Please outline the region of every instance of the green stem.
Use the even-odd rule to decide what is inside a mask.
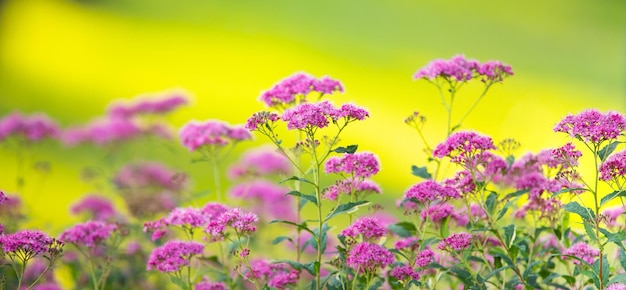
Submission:
[[[221,203],[222,201],[223,203],[223,198],[221,192],[221,184],[219,171],[218,164],[217,160],[213,160],[213,171],[216,195],[217,195],[217,201]]]
[[[307,134],[310,140],[313,140],[312,145],[312,151],[313,157],[315,164],[313,175],[314,175],[314,180],[315,194],[318,201],[317,211],[318,221],[318,236],[316,240],[317,242],[317,258],[316,260],[319,265],[318,269],[316,271],[316,288],[317,290],[321,289],[321,278],[322,250],[322,239],[321,237],[323,228],[322,205],[321,201],[320,178],[320,162],[317,155],[317,149],[314,140],[314,133],[311,132]]]
[[[459,121],[458,124],[459,125],[463,124],[462,123],[469,115],[481,100],[486,94],[488,90],[493,83],[489,82],[491,83],[486,84],[485,88],[483,91],[468,110],[462,117]]]

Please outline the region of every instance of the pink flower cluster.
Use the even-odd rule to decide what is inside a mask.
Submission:
[[[419,280],[420,276],[419,272],[414,269],[409,265],[403,264],[398,266],[397,266],[391,270],[390,275],[391,276],[401,281]]]
[[[377,244],[363,242],[354,246],[350,251],[346,261],[347,265],[361,273],[375,273],[380,269],[382,269],[394,262],[394,255],[387,249]]]
[[[312,92],[317,92],[321,94],[331,94],[335,92],[343,92],[344,90],[343,85],[338,81],[325,76],[319,79],[304,73],[297,73],[282,80],[270,89],[266,91],[261,95],[260,100],[268,106],[285,106],[297,103],[297,97],[300,97],[302,101],[306,101],[306,96]]]
[[[374,193],[380,194],[381,190],[379,186],[374,182],[370,180],[355,181],[350,179],[341,180],[330,186],[325,189],[323,197],[330,200],[336,200],[340,194],[354,194],[357,198],[362,197],[369,194]]]
[[[162,246],[155,248],[148,259],[147,270],[157,269],[159,271],[169,273],[180,271],[185,266],[189,266],[191,258],[196,255],[201,255],[204,250],[204,245],[195,242],[173,241],[169,241]]]
[[[0,245],[4,253],[9,254],[16,254],[25,257],[29,259],[40,254],[46,253],[54,243],[56,241],[46,234],[38,230],[22,230],[11,234],[4,234],[0,235]]]
[[[258,216],[250,212],[246,213],[237,208],[233,209],[230,209],[209,222],[206,227],[206,232],[210,235],[213,240],[220,240],[225,236],[228,229],[232,228],[237,235],[249,235],[256,231],[256,223],[258,220]]]
[[[262,180],[255,180],[247,183],[241,183],[233,187],[230,191],[230,196],[237,198],[242,199],[248,202],[253,202],[254,212],[262,216],[272,217],[276,219],[289,220],[295,220],[296,214],[293,209],[293,201],[292,197],[286,194],[289,190],[289,188],[277,185],[273,182]]]
[[[567,255],[574,256],[592,265],[598,257],[599,259],[600,251],[591,247],[587,244],[583,242],[578,242],[567,249],[563,251],[563,255]],[[576,259],[572,259],[572,263],[575,265],[579,265],[580,261]]]
[[[187,99],[182,95],[173,95],[171,96],[159,99],[137,99],[130,102],[124,103],[119,102],[109,106],[108,110],[108,115],[114,118],[131,118],[140,114],[162,114],[170,112],[187,103]]]
[[[208,279],[205,276],[202,281],[194,285],[194,290],[227,290],[227,288],[225,284],[221,282],[212,282]]]
[[[444,142],[437,145],[433,152],[433,156],[440,158],[447,156],[451,156],[451,162],[463,164],[472,160],[473,157],[479,153],[487,150],[496,149],[495,145],[490,137],[480,135],[475,132],[467,131],[460,131],[462,132],[457,132],[448,137]]]
[[[56,122],[52,120],[44,114],[35,114],[28,116],[23,115],[18,112],[14,112],[0,119],[0,142],[12,136],[20,136],[29,141],[38,141],[47,138],[57,138],[60,132],[59,128]]]
[[[405,192],[404,199],[408,201],[416,201],[424,204],[433,202],[434,201],[444,201],[450,199],[455,199],[461,197],[459,193],[456,189],[451,186],[447,185],[443,185],[432,180],[427,180],[414,185]]]
[[[399,250],[403,250],[412,251],[410,252],[416,251],[419,247],[419,238],[415,237],[406,237],[408,238],[404,238],[397,240],[394,244],[394,249]]]
[[[144,232],[152,233],[152,240],[157,240],[167,233],[167,226],[173,226],[180,227],[186,230],[194,228],[204,228],[212,220],[217,218],[229,210],[226,206],[216,203],[208,203],[201,209],[191,208],[175,208],[165,217],[158,220],[144,223]]]
[[[610,156],[600,167],[601,180],[608,181],[616,179],[618,177],[622,177],[626,176],[626,149]]]
[[[605,288],[607,290],[626,290],[626,284],[620,283],[614,283]]]
[[[248,176],[260,176],[278,174],[288,175],[293,171],[292,166],[288,159],[283,155],[273,150],[269,150],[268,148],[261,148],[249,151],[244,154],[238,162],[229,168],[229,178],[236,178]]]
[[[576,138],[586,142],[590,142],[598,144],[604,141],[616,139],[620,134],[626,130],[626,120],[624,116],[615,112],[608,112],[605,114],[601,113],[596,110],[587,110],[575,115],[568,115],[557,124],[554,129],[555,132],[563,132],[569,134],[572,138]]]
[[[483,80],[498,81],[496,82],[502,81],[504,77],[513,75],[512,67],[497,61],[489,61],[482,64],[475,60],[468,60],[462,55],[457,55],[448,60],[438,59],[433,61],[426,66],[417,71],[414,76],[414,79],[419,79],[424,78],[432,80],[438,77],[449,79],[453,79],[457,81],[468,81],[476,77],[482,76]]]
[[[116,224],[108,224],[101,221],[88,221],[88,222],[77,224],[71,228],[63,232],[59,237],[60,240],[66,243],[71,243],[79,247],[94,248],[103,244],[104,244],[114,231],[119,230]]]
[[[245,275],[246,278],[253,279],[257,281],[267,281],[268,286],[280,289],[284,289],[290,286],[295,286],[298,281],[300,273],[296,270],[291,269],[287,264],[281,263],[271,263],[266,260],[258,259],[260,260],[254,260],[250,262],[250,269]]]
[[[150,189],[158,191],[161,190],[168,190],[176,192],[182,191],[186,185],[182,180],[177,180],[178,174],[162,164],[155,162],[137,162],[135,163],[130,163],[121,168],[116,174],[113,181],[117,188],[121,190],[131,190],[135,189],[146,190]]]
[[[372,217],[361,217],[351,225],[342,231],[341,235],[352,238],[356,239],[361,236],[363,241],[367,241],[374,242],[386,235],[387,230],[376,218]]]
[[[415,266],[420,267],[425,267],[429,265],[434,260],[435,254],[432,250],[428,249],[423,249],[425,250],[420,251],[416,257],[415,264]]]
[[[0,190],[0,205],[1,205],[7,202],[9,199],[5,194],[4,192]]]
[[[216,146],[220,147],[225,146],[234,142],[248,140],[253,138],[247,129],[241,126],[233,126],[221,121],[215,120],[209,120],[204,122],[192,121],[184,125],[180,131],[179,135],[183,145],[192,151],[204,146]]]
[[[437,224],[441,224],[445,219],[449,217],[454,220],[458,226],[466,226],[469,220],[467,216],[463,214],[459,214],[452,205],[445,203],[440,203],[438,204],[434,204],[428,207],[423,209],[420,215],[423,220],[430,219],[433,223]]]
[[[550,167],[555,168],[560,165],[563,168],[569,168],[578,166],[578,160],[582,155],[582,151],[576,150],[575,146],[571,143],[567,143],[567,144],[561,147],[551,150],[551,155],[552,159],[546,165]]]
[[[101,118],[93,121],[83,126],[77,127],[71,127],[65,130],[62,137],[65,144],[70,145],[76,145],[82,143],[91,143],[99,146],[131,140],[142,136],[153,134],[168,138],[169,134],[162,126],[155,126],[147,128],[142,128],[131,120],[119,118]]]
[[[261,112],[258,112],[253,114],[247,121],[244,127],[250,131],[259,130],[264,130],[264,128],[259,128],[260,125],[265,126],[273,127],[271,124],[281,118],[275,113],[264,111]]]
[[[89,213],[94,220],[98,220],[103,221],[113,217],[116,215],[116,212],[111,201],[103,197],[95,195],[87,195],[81,200],[70,208],[73,214],[79,214],[83,212]]]
[[[380,163],[375,155],[369,152],[360,152],[352,154],[344,154],[340,157],[329,158],[325,164],[325,169],[326,173],[348,174],[354,177],[364,178],[368,178],[378,173],[380,169]]]
[[[367,117],[369,117],[369,113],[363,109],[350,104],[344,104],[340,109],[336,108],[328,101],[322,101],[324,102],[310,103],[304,103],[296,106],[285,111],[281,117],[281,119],[287,122],[287,128],[290,130],[296,129],[301,130],[327,127],[332,122],[336,122],[341,119],[345,119],[346,122],[350,122],[356,120],[363,120]]]
[[[438,249],[443,250],[453,250],[458,252],[463,250],[469,248],[472,242],[472,235],[468,233],[460,232],[462,233],[457,233],[453,234],[448,237],[443,239],[438,245]]]

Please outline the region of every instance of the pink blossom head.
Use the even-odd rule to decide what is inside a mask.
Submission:
[[[362,237],[362,241],[374,242],[378,240],[383,237],[387,233],[387,229],[374,217],[362,217],[341,232],[342,235],[348,237],[355,239]]]
[[[293,171],[292,166],[288,159],[284,155],[265,147],[251,150],[245,153],[240,160],[229,169],[229,176],[234,179],[235,178],[250,176],[262,176],[278,174],[289,175]]]
[[[365,273],[372,274],[386,267],[394,262],[394,256],[389,250],[379,245],[365,242],[356,245],[351,249],[346,260],[347,265],[361,273]]]
[[[168,113],[187,103],[187,98],[180,94],[173,94],[175,95],[167,96],[162,98],[154,99],[141,98],[128,102],[116,102],[109,106],[107,110],[110,117],[117,118],[131,118],[137,115],[144,114],[163,114]]]
[[[89,143],[101,146],[128,141],[146,135],[146,131],[130,120],[119,118],[106,118],[94,120],[82,127],[72,127],[64,130],[62,138],[66,145],[74,145],[82,143]]]
[[[448,237],[443,239],[438,245],[438,249],[442,250],[453,251],[461,251],[465,249],[469,248],[472,242],[472,235],[468,233],[460,232],[462,233],[457,233],[453,234]]]
[[[394,244],[394,249],[398,250],[399,251],[405,250],[410,251],[415,251],[419,249],[420,243],[419,244],[420,239],[416,237],[406,237],[408,238],[404,238],[397,240]]]
[[[263,112],[258,112],[253,114],[247,121],[245,125],[245,128],[251,131],[259,130],[259,131],[263,132],[267,129],[274,127],[273,123],[279,120],[280,118],[278,114],[265,111],[261,111]]]
[[[514,74],[512,70],[511,66],[504,64],[499,61],[488,61],[481,64],[477,67],[476,72],[481,76],[483,82],[502,82],[505,77],[511,76]]]
[[[29,116],[25,116],[18,112],[14,112],[0,119],[0,142],[11,136],[21,136],[25,141],[36,142],[46,138],[55,138],[59,136],[60,131],[57,123],[44,114],[34,114]]]
[[[210,237],[212,241],[217,241],[223,239],[227,234],[230,228],[237,235],[249,236],[257,230],[256,224],[258,220],[258,216],[250,212],[244,212],[238,208],[234,208],[223,213],[216,218],[209,221],[205,229],[206,232]]]
[[[569,168],[578,166],[578,160],[582,155],[582,151],[576,150],[575,146],[571,143],[567,143],[567,144],[561,147],[551,150],[551,156],[554,161],[563,168]]]
[[[393,268],[390,273],[390,275],[398,280],[403,281],[419,280],[420,276],[419,272],[409,265],[405,264],[403,264]]]
[[[193,256],[200,255],[204,252],[204,245],[194,242],[170,241],[160,247],[155,248],[148,259],[147,270],[157,270],[166,273],[178,272],[184,267],[190,265],[190,261]]]
[[[134,163],[130,163],[122,167],[116,174],[113,181],[119,190],[134,190],[153,191],[168,190],[178,192],[183,191],[186,185],[184,178],[180,178],[180,174],[160,163],[156,162],[138,162]]]
[[[472,79],[476,70],[479,66],[478,62],[474,60],[467,60],[464,55],[457,55],[448,60],[438,59],[431,62],[426,66],[416,72],[413,78],[415,79],[419,79],[423,78],[432,80],[439,77],[459,81],[467,81]]]
[[[620,283],[615,283],[611,284],[607,287],[604,289],[609,290],[626,290],[626,284]]]
[[[601,165],[600,170],[600,175],[601,173],[600,179],[606,181],[616,180],[620,178],[624,178],[626,175],[626,149],[617,153],[613,154],[605,160],[605,162]]]
[[[261,216],[265,216],[274,219],[291,220],[295,218],[296,214],[292,209],[293,201],[292,197],[285,194],[290,191],[289,188],[277,185],[275,183],[264,180],[256,180],[246,183],[241,183],[231,188],[230,193],[232,197],[244,200],[254,208],[254,212],[258,213]]]
[[[262,93],[260,100],[268,106],[273,107],[284,108],[288,106],[306,101],[306,96],[312,92],[316,92],[322,95],[335,93],[336,92],[344,92],[343,86],[339,81],[332,79],[326,76],[319,79],[305,73],[297,73],[282,80],[270,89]]]
[[[555,132],[563,132],[569,134],[570,137],[578,139],[584,142],[590,142],[598,144],[604,141],[615,139],[626,130],[626,120],[623,115],[616,112],[601,113],[596,110],[587,110],[575,115],[568,115],[557,124],[554,129]]]
[[[184,228],[196,228],[200,227],[205,226],[208,220],[201,210],[190,207],[188,208],[175,208],[163,221],[168,225],[176,226]]]
[[[14,254],[30,258],[48,252],[49,248],[53,245],[54,239],[39,230],[22,230],[11,234],[4,234],[0,235],[0,245],[4,253],[9,254]]]
[[[440,200],[444,200],[460,198],[460,194],[456,189],[452,187],[447,185],[443,185],[432,180],[427,180],[414,185],[405,192],[404,200],[408,201],[417,202],[424,204],[430,203],[434,201]]]
[[[179,135],[183,145],[191,151],[195,151],[204,146],[215,146],[220,147],[240,141],[252,139],[252,135],[244,128],[240,126],[233,126],[221,121],[215,120],[209,120],[204,122],[192,121],[184,125],[180,130]]]
[[[563,251],[563,255],[574,256],[592,265],[598,257],[599,259],[600,251],[591,247],[587,244],[583,242],[578,242],[567,249]],[[580,261],[577,259],[572,259],[572,264],[579,265]]]
[[[430,219],[433,223],[438,224],[442,224],[443,220],[454,215],[456,211],[452,205],[445,203],[440,204],[434,204],[422,210],[421,214],[421,218],[425,220],[426,219]]]
[[[73,227],[65,231],[60,235],[59,239],[66,243],[71,243],[79,247],[84,247],[92,249],[98,246],[103,245],[113,232],[119,228],[114,224],[110,224],[100,221],[89,221],[85,223],[77,224]]]
[[[100,220],[104,221],[115,216],[116,212],[111,201],[103,197],[95,195],[88,195],[78,202],[71,207],[71,212],[74,214],[79,214],[83,212],[89,213],[94,220]]]
[[[211,282],[207,277],[203,277],[202,281],[194,285],[194,290],[226,290],[228,289],[224,283],[220,282]]]
[[[429,265],[430,263],[434,261],[435,253],[431,250],[427,248],[421,251],[417,254],[415,262],[415,266],[420,267],[425,267]]]
[[[433,152],[433,156],[440,158],[447,156],[450,156],[452,162],[462,164],[471,163],[475,156],[484,151],[496,149],[495,145],[490,137],[480,135],[476,132],[464,131],[454,133],[447,138],[444,142],[437,145]]]
[[[452,187],[457,190],[460,194],[464,195],[473,192],[476,188],[476,184],[474,181],[470,172],[466,170],[464,170],[456,173],[454,177],[447,179],[443,182],[444,186],[448,186]]]
[[[344,154],[340,157],[329,158],[325,164],[325,169],[326,173],[331,173],[346,174],[354,177],[365,178],[369,178],[379,172],[380,168],[380,163],[375,155],[369,152],[360,152],[352,154]]]

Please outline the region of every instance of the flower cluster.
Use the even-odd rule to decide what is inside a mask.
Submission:
[[[59,135],[60,131],[56,122],[52,120],[44,114],[34,114],[29,116],[25,116],[18,112],[14,112],[0,119],[0,142],[9,137],[14,136],[20,136],[29,141],[38,141],[47,138],[55,138]]]
[[[397,266],[391,270],[390,275],[391,276],[397,279],[402,281],[419,280],[420,276],[419,272],[414,269],[409,265],[403,264],[399,266]]]
[[[344,91],[343,85],[339,81],[326,77],[317,79],[310,75],[303,73],[297,73],[282,80],[270,89],[266,91],[261,95],[260,100],[270,107],[284,107],[306,101],[306,96],[312,92],[317,92],[321,95]]]
[[[104,244],[114,231],[119,230],[116,224],[108,224],[101,221],[88,221],[88,222],[77,224],[71,228],[65,231],[60,235],[59,239],[66,243],[71,243],[79,247],[84,247],[92,249]]]
[[[344,180],[340,180],[325,189],[324,192],[323,198],[331,200],[336,200],[340,194],[350,194],[354,195],[356,200],[358,200],[363,197],[369,194],[375,193],[380,194],[381,190],[378,184],[370,180],[357,180],[348,179]]]
[[[451,80],[453,79],[460,82],[464,81],[468,81],[476,77],[482,76],[484,80],[494,81],[498,82],[503,80],[504,77],[513,75],[512,67],[497,61],[489,61],[482,64],[475,60],[468,60],[462,55],[457,55],[448,60],[438,59],[433,61],[426,66],[417,71],[414,76],[414,79],[419,79],[423,78],[431,80],[440,77]]]
[[[293,170],[291,164],[285,156],[277,152],[264,147],[255,150],[251,150],[245,153],[236,164],[232,165],[229,170],[229,177],[236,178],[247,176],[263,176],[277,174],[289,175]]]
[[[613,180],[617,178],[626,176],[626,149],[610,156],[600,167],[601,180],[608,181]]]
[[[287,122],[287,128],[290,130],[296,129],[301,130],[327,127],[331,122],[336,123],[339,119],[344,119],[346,123],[356,120],[363,120],[367,117],[369,117],[369,113],[363,109],[350,104],[345,104],[340,108],[336,108],[328,101],[321,101],[323,102],[311,103],[304,103],[296,106],[285,111],[281,117],[281,119]]]
[[[467,163],[473,159],[473,157],[479,153],[487,150],[496,149],[495,145],[490,137],[480,135],[475,132],[465,131],[457,132],[449,136],[444,142],[437,145],[433,152],[433,156],[440,158],[447,156],[451,156],[451,161],[455,163],[463,164]]]
[[[75,204],[71,208],[71,212],[74,214],[79,214],[83,212],[89,213],[94,220],[100,220],[102,221],[107,220],[115,216],[116,212],[111,201],[103,197],[95,195],[87,195],[81,200]]]
[[[237,208],[233,209],[230,209],[208,223],[205,230],[211,237],[215,241],[223,239],[226,235],[228,229],[232,228],[238,236],[241,235],[249,235],[256,231],[256,223],[258,220],[258,216],[252,213],[246,213]]]
[[[169,273],[180,271],[182,267],[189,266],[191,258],[196,255],[201,255],[204,250],[204,245],[195,242],[173,241],[169,241],[162,246],[155,248],[150,255],[147,265],[147,269],[150,270],[156,269],[159,271]]]
[[[438,249],[443,250],[448,250],[461,251],[465,249],[469,248],[472,242],[472,235],[468,233],[460,232],[462,233],[457,233],[453,234],[448,237],[443,239],[438,245]]]
[[[369,241],[373,242],[383,237],[387,232],[386,228],[382,226],[380,222],[376,218],[372,217],[362,217],[341,232],[341,235],[352,238],[356,239],[361,236],[363,241]]]
[[[626,130],[626,120],[624,116],[615,112],[608,112],[605,114],[601,113],[596,110],[587,110],[575,115],[568,115],[557,124],[554,129],[555,132],[563,132],[568,134],[573,138],[581,139],[584,142],[591,142],[597,144],[617,138],[620,134]]]
[[[272,123],[280,119],[280,117],[275,113],[264,111],[258,112],[253,114],[247,121],[244,127],[250,131],[259,130],[264,132],[264,128],[258,126],[262,125],[265,126],[272,127]]]
[[[351,249],[346,260],[347,265],[361,273],[375,273],[379,270],[384,268],[394,262],[394,255],[381,245],[364,242],[356,245]]]
[[[225,284],[221,282],[212,282],[208,279],[205,276],[202,281],[194,285],[194,290],[227,290],[227,288]]]
[[[0,190],[0,205],[1,205],[7,202],[9,199],[5,194],[4,192]]]
[[[380,169],[380,163],[375,155],[369,152],[360,152],[352,154],[344,154],[340,157],[334,157],[329,159],[325,164],[325,169],[326,173],[348,174],[354,177],[368,178],[378,173]]]
[[[288,187],[279,186],[272,182],[264,180],[255,180],[247,183],[241,183],[233,187],[230,191],[231,196],[237,198],[242,199],[248,202],[254,202],[253,206],[254,212],[262,216],[266,216],[284,220],[294,220],[296,215],[292,207],[293,201],[292,197],[285,194],[290,191]]]
[[[83,126],[71,127],[64,130],[62,138],[66,145],[76,145],[82,143],[91,143],[95,145],[104,145],[128,141],[152,133],[161,136],[163,132],[161,127],[142,128],[131,120],[119,118],[101,118],[93,121]]]
[[[182,95],[175,94],[174,95],[159,99],[138,99],[125,103],[120,102],[110,105],[107,111],[109,116],[115,118],[131,118],[140,114],[162,114],[170,112],[187,103],[187,98]]]
[[[456,189],[452,187],[447,185],[443,185],[432,180],[427,180],[414,185],[405,192],[404,199],[408,201],[419,202],[425,204],[430,203],[434,201],[442,201],[450,199],[455,199],[460,197],[459,193]]]
[[[265,282],[268,286],[280,289],[284,289],[296,285],[300,276],[300,272],[292,269],[286,264],[282,263],[270,263],[269,261],[262,259],[250,261],[250,267],[245,274],[245,277],[252,280],[258,281],[262,283]]]
[[[588,263],[589,264],[593,264],[595,260],[599,257],[600,251],[591,247],[587,244],[583,242],[578,242],[567,249],[563,251],[563,255],[573,256],[578,258]],[[578,259],[572,259],[572,263],[579,266],[580,262]]]
[[[54,245],[55,240],[46,234],[38,230],[22,230],[11,234],[6,234],[0,235],[0,246],[2,247],[2,251],[6,254],[13,254],[22,257],[27,257],[26,260],[49,251],[50,247]]]
[[[199,148],[206,146],[213,146],[222,147],[235,142],[253,139],[248,130],[241,126],[233,126],[221,121],[215,120],[209,120],[204,122],[192,121],[184,125],[180,130],[179,135],[183,145],[189,149],[189,151],[195,151]]]

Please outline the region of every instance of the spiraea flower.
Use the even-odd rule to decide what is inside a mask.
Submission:
[[[101,118],[92,121],[83,126],[77,126],[68,128],[63,131],[62,138],[65,144],[71,146],[83,143],[89,143],[100,146],[124,142],[150,135],[169,138],[169,135],[165,132],[161,126],[153,126],[143,127],[129,119],[121,118]]]
[[[593,264],[595,260],[599,257],[600,251],[591,247],[586,243],[582,242],[578,242],[567,249],[563,251],[563,255],[574,256],[590,264]],[[572,259],[572,264],[579,265],[580,261],[576,259]]]
[[[142,98],[136,99],[129,102],[116,102],[109,106],[108,110],[108,115],[114,118],[131,118],[137,115],[144,114],[164,114],[172,111],[187,103],[187,98],[180,94],[176,94],[161,98],[152,98],[154,99]]]
[[[410,201],[417,202],[425,204],[430,203],[434,201],[442,201],[444,200],[460,198],[460,194],[456,189],[452,187],[447,185],[443,185],[432,180],[427,180],[414,185],[405,192],[404,199]]]
[[[265,111],[261,111],[263,112],[258,112],[253,114],[247,121],[245,125],[245,128],[251,131],[258,130],[262,132],[266,132],[266,127],[273,128],[273,123],[279,120],[280,118],[278,114]]]
[[[363,241],[376,241],[381,238],[387,233],[387,229],[375,218],[371,217],[361,217],[351,225],[342,231],[341,233],[343,236],[350,237],[356,239],[361,236]]]
[[[180,130],[179,135],[183,145],[189,149],[189,151],[194,151],[204,146],[211,146],[222,147],[236,142],[253,139],[248,130],[241,126],[234,126],[218,120],[209,120],[204,122],[192,121],[184,125]]]
[[[608,140],[613,140],[626,130],[626,120],[623,115],[615,112],[600,113],[596,110],[587,110],[575,115],[568,115],[557,124],[554,129],[555,132],[563,132],[568,134],[573,138],[579,139],[583,141],[598,144]]]
[[[309,130],[326,127],[331,123],[336,123],[340,120],[344,120],[344,124],[357,120],[363,120],[367,117],[369,117],[369,113],[365,110],[349,104],[343,106],[339,108],[335,108],[329,101],[321,101],[323,102],[311,103],[303,103],[287,110],[282,114],[281,119],[287,122],[287,127],[290,131],[294,129],[301,130]]]
[[[196,228],[200,227],[205,226],[208,220],[204,214],[200,209],[190,207],[188,208],[176,208],[170,212],[170,214],[163,220],[167,225],[174,226],[178,226],[184,228]]]
[[[62,241],[66,243],[71,243],[78,247],[84,247],[92,249],[105,243],[112,233],[118,229],[117,225],[113,224],[108,224],[101,221],[89,221],[84,223],[78,224],[62,233],[59,238]]]
[[[401,281],[405,281],[418,280],[420,279],[420,275],[419,272],[409,265],[405,264],[403,264],[393,268],[390,273],[390,277],[391,276]]]
[[[277,152],[266,147],[262,147],[247,151],[240,159],[240,160],[229,168],[229,177],[234,179],[242,177],[251,176],[284,175],[289,175],[293,170],[292,166],[288,159],[284,155]]]
[[[261,95],[260,100],[268,106],[273,107],[284,108],[291,105],[299,103],[306,102],[306,98],[309,93],[316,92],[322,95],[331,94],[337,92],[343,92],[344,90],[343,85],[338,81],[325,76],[319,79],[305,73],[297,73],[282,80],[270,89],[266,91]]]
[[[346,261],[347,265],[361,273],[374,273],[386,267],[394,262],[394,256],[389,250],[379,245],[365,242],[355,245],[350,251]]]
[[[170,273],[179,271],[184,267],[190,265],[190,261],[193,256],[202,255],[204,249],[204,245],[194,242],[174,241],[170,241],[160,247],[158,247],[153,250],[148,260],[147,269],[151,270],[155,269],[162,272]]]
[[[448,237],[443,239],[438,245],[438,249],[442,250],[455,251],[457,252],[469,248],[472,242],[472,235],[468,233],[460,232],[462,233],[457,233],[453,234]]]
[[[563,168],[569,168],[578,166],[578,159],[582,156],[582,152],[578,150],[577,151],[575,147],[572,143],[568,143],[561,147],[551,150],[551,156],[553,161],[546,165],[550,167],[556,168],[559,164]]]
[[[600,175],[601,173],[600,179],[606,181],[610,181],[615,179],[619,177],[626,177],[626,149],[617,153],[612,154],[600,167]]]
[[[206,233],[210,236],[213,241],[221,240],[227,235],[227,231],[231,229],[238,235],[250,235],[256,231],[256,223],[258,220],[258,216],[252,213],[246,213],[237,208],[231,209],[218,216],[216,219],[212,219],[207,225],[205,229]]]
[[[44,114],[35,114],[28,116],[23,115],[18,112],[14,112],[0,119],[0,142],[12,136],[19,136],[23,138],[27,141],[34,142],[39,141],[45,138],[57,138],[60,132],[57,123]]]
[[[195,283],[194,290],[227,290],[227,288],[225,284],[221,282],[212,282],[206,277],[204,277],[201,282],[200,282],[196,284]]]
[[[6,234],[0,235],[0,245],[2,250],[5,254],[14,255],[25,258],[22,260],[28,260],[38,255],[46,253],[55,242],[55,240],[46,234],[38,230],[22,230],[11,234]]]
[[[7,202],[9,199],[5,194],[4,192],[0,190],[0,205],[1,205]]]
[[[419,238],[415,237],[406,237],[408,238],[404,238],[397,240],[394,244],[394,249],[401,251],[401,250],[416,251],[419,247]]]
[[[335,181],[337,182],[323,190],[323,198],[331,200],[336,200],[340,194],[354,195],[355,200],[360,200],[366,196],[373,193],[380,194],[381,190],[379,186],[374,182],[370,180],[361,180],[361,178],[351,179],[353,178],[347,178],[349,179]]]
[[[329,158],[325,164],[325,169],[326,173],[346,174],[354,177],[365,178],[369,178],[378,173],[380,169],[380,163],[377,157],[373,153],[367,152],[359,152],[352,154],[344,154],[340,157]]]
[[[418,253],[415,262],[415,266],[418,267],[425,267],[429,265],[430,263],[434,261],[435,253],[431,250],[427,248],[423,250]]]
[[[296,214],[292,208],[293,198],[285,193],[290,192],[289,188],[277,185],[276,183],[264,180],[255,180],[253,181],[239,184],[230,189],[230,195],[235,198],[243,200],[250,204],[254,211],[261,216],[267,216],[271,218],[285,220],[295,220]]]
[[[450,157],[452,162],[462,164],[471,164],[475,157],[481,153],[488,150],[496,149],[492,139],[490,137],[479,135],[478,133],[469,131],[462,131],[454,133],[447,138],[444,142],[437,145],[433,152],[434,157],[442,158],[446,156]]]
[[[457,55],[448,60],[438,59],[433,61],[426,66],[417,71],[414,76],[414,79],[420,79],[422,78],[432,80],[439,77],[459,82],[468,81],[477,77],[482,77],[482,82],[501,82],[503,78],[514,74],[511,67],[498,61],[488,61],[482,64],[475,60],[468,60],[462,55]]]
[[[89,214],[95,220],[100,220],[102,221],[107,220],[115,216],[116,212],[111,201],[108,199],[100,196],[94,195],[87,195],[82,199],[71,207],[71,212],[74,214],[79,214],[85,212]]]

